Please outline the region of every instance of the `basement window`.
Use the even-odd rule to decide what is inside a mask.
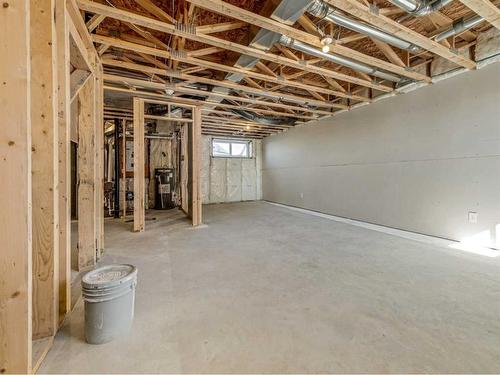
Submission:
[[[252,158],[252,141],[248,140],[217,139],[212,139],[212,157],[223,157],[246,158]]]

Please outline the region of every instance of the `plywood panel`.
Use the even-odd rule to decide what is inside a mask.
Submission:
[[[0,236],[2,243],[0,266],[1,281],[0,286],[0,373],[25,373],[31,371],[31,339],[32,335],[31,310],[32,296],[31,285],[32,273],[31,264],[32,254],[31,231],[31,134],[30,111],[30,38],[29,25],[30,11],[29,0],[20,0],[0,10],[0,35],[10,37],[4,38],[0,44],[0,102],[0,179],[0,206],[2,210],[0,217]]]

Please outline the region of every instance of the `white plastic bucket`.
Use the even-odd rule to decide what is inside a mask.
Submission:
[[[135,289],[137,282],[137,267],[125,264],[118,264],[101,267],[86,274],[82,279],[82,294],[85,306],[85,333],[86,341],[91,344],[100,344],[108,342],[119,336],[129,332],[132,324],[134,313]]]

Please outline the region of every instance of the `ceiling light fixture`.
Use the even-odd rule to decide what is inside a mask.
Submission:
[[[322,46],[322,52],[324,53],[328,53],[330,50],[330,46],[333,42],[333,37],[330,35],[326,35],[324,36],[323,36],[320,42],[321,42]]]

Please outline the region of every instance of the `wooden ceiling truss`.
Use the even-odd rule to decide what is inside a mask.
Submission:
[[[329,116],[340,110],[349,110],[353,104],[372,101],[375,96],[395,91],[396,84],[296,50],[277,43],[268,50],[257,48],[248,39],[260,29],[273,31],[318,49],[322,47],[321,36],[325,33],[337,34],[331,53],[371,66],[376,69],[401,77],[402,82],[431,82],[429,64],[439,57],[469,70],[477,66],[466,50],[474,46],[478,33],[485,30],[485,25],[500,28],[500,13],[496,4],[486,0],[462,0],[424,17],[413,17],[384,0],[323,0],[329,5],[352,17],[418,46],[422,49],[415,53],[402,50],[376,39],[351,31],[304,13],[293,25],[263,15],[263,2],[258,0],[182,0],[175,3],[175,9],[158,0],[110,0],[105,3],[87,0],[75,0],[86,20],[85,24],[102,60],[107,101],[105,117],[129,118],[131,107],[122,113],[113,101],[115,95],[122,99],[124,95],[158,98],[174,97],[187,103],[203,106],[202,129],[204,134],[262,137],[285,130],[294,125]],[[475,13],[486,19],[481,25],[439,42],[432,38],[459,19]],[[248,66],[235,65],[238,55],[258,60]],[[395,21],[403,15],[404,22]]]

